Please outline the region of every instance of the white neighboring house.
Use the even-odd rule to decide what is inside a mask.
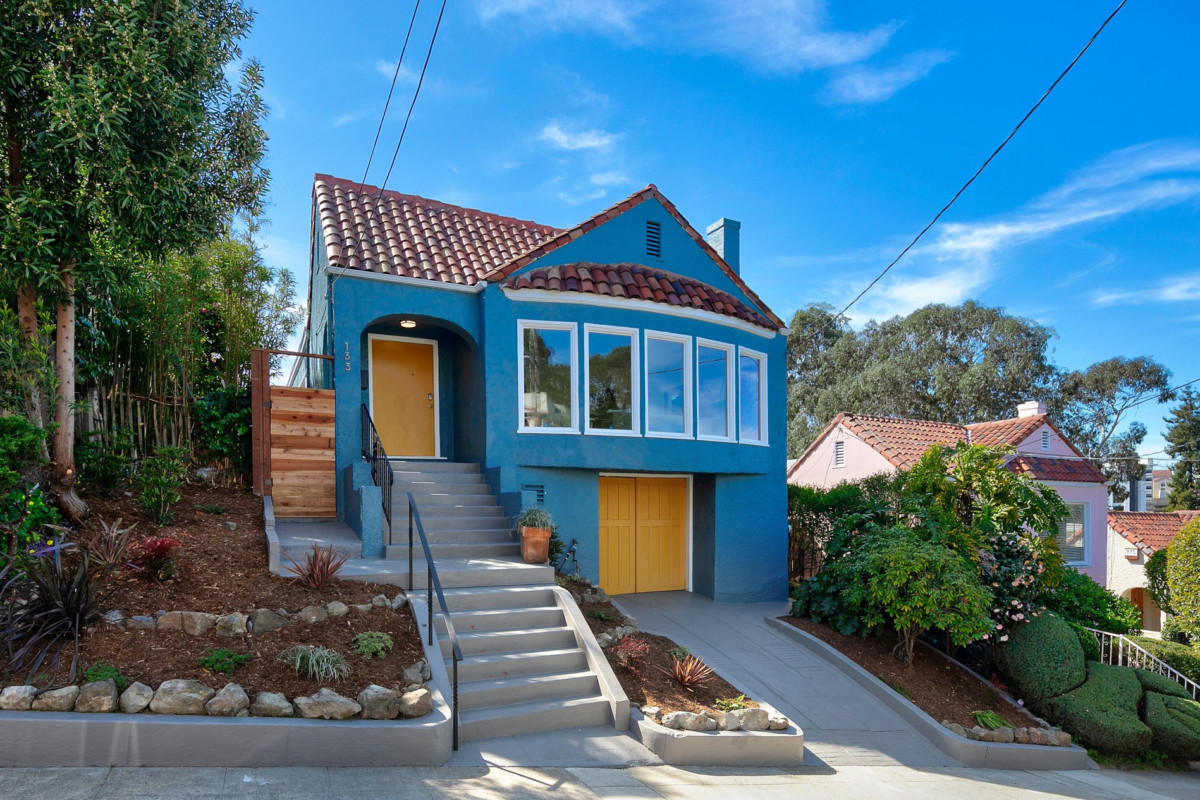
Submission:
[[[1146,589],[1145,563],[1153,553],[1168,546],[1185,523],[1200,517],[1200,511],[1154,512],[1109,511],[1108,515],[1107,544],[1108,549],[1106,586],[1112,591],[1128,599],[1142,611],[1142,629],[1147,632],[1160,632],[1164,615]]]
[[[788,483],[825,488],[862,479],[874,474],[913,467],[929,448],[937,444],[953,446],[961,442],[992,446],[1008,444],[1018,451],[1007,463],[1012,471],[1026,474],[1055,489],[1071,511],[1057,533],[1060,549],[1069,564],[1103,585],[1107,574],[1106,515],[1108,507],[1108,491],[1103,473],[1066,441],[1049,420],[1043,403],[1033,401],[1020,404],[1017,417],[969,425],[843,413],[838,415],[788,470]]]

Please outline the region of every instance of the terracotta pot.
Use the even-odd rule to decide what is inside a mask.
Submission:
[[[549,543],[551,536],[551,528],[522,527],[521,544],[522,556],[525,563],[534,564],[545,564],[548,560]]]

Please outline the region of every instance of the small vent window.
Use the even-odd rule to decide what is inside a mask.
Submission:
[[[526,484],[522,486],[522,492],[529,492],[533,494],[536,506],[540,508],[545,506],[545,489],[544,485],[538,485]]]
[[[1042,450],[1046,451],[1050,450],[1050,431],[1045,429],[1044,428],[1041,434],[1042,438],[1041,444]]]
[[[837,441],[834,443],[833,466],[835,468],[844,468],[845,464],[845,441]]]
[[[661,258],[661,224],[653,221],[646,221],[646,252],[648,256],[655,258]]]

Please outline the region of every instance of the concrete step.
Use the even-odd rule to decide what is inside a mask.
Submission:
[[[515,540],[512,528],[507,519],[502,517],[426,517],[422,515],[421,522],[431,543],[435,538],[435,534],[452,534],[476,532],[489,532],[492,537],[496,539],[496,534],[507,535],[510,540]],[[407,542],[407,515],[402,516],[396,512],[393,526],[396,539],[402,538]]]
[[[490,493],[464,494],[445,492],[430,492],[428,493],[413,493],[417,507],[423,519],[433,508],[440,512],[445,507],[450,506],[471,509],[462,513],[477,514],[477,509],[485,507],[499,507],[497,501]],[[397,492],[393,494],[393,507],[401,509],[406,516],[408,503],[406,494]]]
[[[502,653],[467,656],[458,664],[460,687],[465,682],[525,675],[540,675],[569,672],[582,672],[588,669],[587,659],[583,651],[577,647],[549,650]],[[445,659],[448,675],[452,667],[451,659]]]
[[[425,525],[426,537],[431,546],[438,544],[452,545],[461,544],[505,544],[514,542],[513,536],[509,528],[496,526],[466,529],[449,528],[445,529],[436,528]],[[406,518],[402,520],[398,516],[393,526],[393,532],[390,546],[403,548],[405,552],[403,557],[407,558],[408,529]],[[420,540],[414,530],[414,546],[419,549]]]
[[[444,523],[447,519],[466,520],[476,521],[483,520],[493,521],[498,519],[505,523],[506,527],[512,527],[504,515],[503,509],[492,500],[488,505],[466,506],[431,504],[417,506],[422,522],[427,524],[435,522]],[[393,503],[394,514],[398,512],[397,518],[407,519],[407,503],[398,504]],[[462,527],[473,527],[473,524],[467,524]]]
[[[608,702],[601,696],[583,696],[574,698],[544,700],[492,708],[467,710],[460,715],[461,739],[467,741],[563,729],[578,728],[611,724],[611,714]]]
[[[547,650],[568,648],[576,644],[573,630],[568,627],[543,627],[514,630],[463,631],[455,630],[460,649],[464,657],[479,655]],[[444,632],[438,636],[443,657],[449,657],[452,652],[451,640]]]
[[[459,611],[485,610],[492,611],[513,610],[536,607],[548,607],[557,605],[555,592],[546,584],[540,585],[531,584],[527,585],[468,589],[451,589],[444,592],[448,607],[457,621]]]
[[[451,473],[458,473],[479,474],[479,463],[456,462],[437,460],[419,460],[389,459],[394,472]]]
[[[477,557],[515,557],[520,555],[520,545],[506,538],[479,542],[436,542],[427,534],[434,559]],[[408,561],[407,531],[399,538],[404,544],[390,545],[385,548],[385,559]],[[423,552],[418,539],[414,537],[414,562],[424,563]]]
[[[454,588],[502,586],[516,586],[541,583],[548,584],[553,581],[553,569],[547,565],[526,565],[519,557],[438,558],[436,565],[443,589]],[[376,560],[375,563],[387,565],[387,569],[380,572],[400,572],[403,582],[407,583],[407,558],[395,561]],[[427,585],[427,572],[423,569],[417,570],[414,562],[414,589],[424,589]]]
[[[481,631],[515,630],[537,628],[557,628],[565,626],[566,622],[563,612],[558,606],[535,606],[533,607],[491,608],[451,610],[454,626],[458,634]],[[440,633],[445,631],[445,619],[439,615],[435,619],[435,626]],[[451,604],[449,595],[447,596],[448,608]]]
[[[394,486],[402,484],[410,484],[416,486],[487,486],[485,476],[479,473],[457,472],[426,472],[408,469],[397,469],[393,467],[393,474]]]
[[[482,481],[482,476],[463,476],[479,478],[479,482],[446,482],[438,480],[428,480],[436,476],[414,476],[414,480],[402,480],[398,478],[393,484],[393,495],[397,498],[405,497],[408,492],[412,492],[419,505],[422,497],[434,494],[477,495],[492,496],[491,487]]]
[[[460,711],[504,706],[554,698],[578,697],[599,695],[599,685],[597,677],[588,671],[519,676],[460,683],[459,693]]]

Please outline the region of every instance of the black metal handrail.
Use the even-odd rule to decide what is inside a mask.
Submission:
[[[409,591],[413,589],[413,564],[414,530],[419,537],[426,561],[427,569],[427,578],[428,644],[432,647],[434,640],[433,613],[433,596],[436,591],[441,613],[444,619],[448,638],[452,649],[452,701],[451,705],[453,748],[456,752],[459,746],[458,695],[459,691],[458,666],[463,657],[454,626],[452,622],[439,577],[413,494],[409,491],[407,495],[409,512]]]
[[[388,525],[388,544],[392,544],[392,488],[394,480],[394,472],[372,419],[367,404],[361,404],[361,434],[362,456],[370,463],[372,482],[381,489],[383,512]],[[411,563],[410,565],[410,588],[411,586]]]

